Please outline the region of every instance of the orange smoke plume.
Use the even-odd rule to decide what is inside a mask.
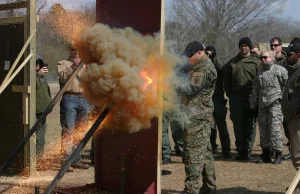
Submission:
[[[150,122],[152,118],[158,116],[157,86],[159,85],[163,87],[165,91],[165,97],[175,94],[169,81],[173,74],[172,69],[178,58],[167,54],[162,57],[159,53],[159,36],[143,36],[130,28],[120,29],[112,29],[105,25],[99,24],[95,24],[94,26],[87,28],[75,42],[75,46],[78,51],[80,56],[84,63],[88,64],[81,76],[81,86],[88,101],[96,106],[110,104],[112,108],[110,113],[105,122],[108,127],[114,129],[124,129],[131,132],[135,132],[141,129],[150,127]],[[163,70],[165,78],[163,83],[158,83],[159,68]]]

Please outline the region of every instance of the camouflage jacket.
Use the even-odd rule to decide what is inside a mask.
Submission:
[[[252,109],[261,108],[265,108],[278,99],[281,99],[283,86],[285,85],[288,78],[288,73],[286,69],[278,65],[274,64],[267,70],[261,70],[258,74],[254,81],[254,85],[252,94],[251,95],[249,100],[250,102],[250,106]]]
[[[184,108],[186,112],[187,116],[194,117],[204,118],[205,117],[210,117],[213,112],[213,107],[212,96],[214,92],[215,84],[217,77],[217,73],[214,65],[208,57],[207,55],[204,55],[197,64],[195,64],[192,70],[187,74],[189,75],[187,83],[177,88],[177,92],[183,96],[183,100]]]
[[[256,56],[252,54],[248,57],[244,57],[239,54],[227,62],[223,69],[223,73],[222,76],[226,93],[229,98],[232,97],[239,97],[246,98],[248,99],[252,91],[253,87],[254,78],[255,78],[258,72],[261,67],[261,63],[260,59]]]
[[[285,68],[287,67],[287,58],[286,60],[287,55],[286,52],[282,51],[281,52],[281,56],[277,57],[276,55],[275,60],[275,64],[277,64]]]

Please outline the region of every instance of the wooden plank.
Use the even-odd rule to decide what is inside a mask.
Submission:
[[[158,119],[158,141],[157,170],[157,194],[161,194],[161,175],[162,167],[161,169],[162,153],[162,131],[163,103],[163,87],[159,85],[158,88],[158,102],[159,106]],[[164,49],[165,43],[164,45],[165,39],[165,0],[161,0],[161,18],[160,37],[160,55],[164,55]],[[164,77],[164,72],[160,67],[158,75],[159,75],[159,83],[163,83]]]
[[[299,169],[296,174],[292,181],[292,182],[289,187],[287,191],[286,190],[286,194],[293,194],[293,193],[295,189],[299,183],[300,177],[300,169]]]
[[[0,18],[0,24],[17,24],[24,23],[26,18],[24,17],[10,17],[8,18]]]
[[[4,4],[0,4],[0,11],[9,10],[24,8],[26,8],[28,4],[27,1],[23,1],[19,2],[11,3]]]
[[[18,93],[30,93],[31,88],[29,87],[31,86],[17,85],[12,85],[12,91]]]
[[[34,54],[30,61],[29,66],[25,66],[24,73],[25,73],[24,80],[24,85],[30,87],[30,93],[28,94],[24,93],[23,95],[25,108],[24,113],[24,117],[28,120],[28,124],[24,124],[24,138],[28,133],[36,121],[36,74],[35,70],[36,62],[36,35],[35,33],[30,43],[30,49],[27,50],[27,55],[30,55],[29,51]],[[36,172],[36,136],[37,135],[33,134],[28,143],[24,147],[24,163],[25,169],[29,169],[28,170],[29,175],[34,175]],[[28,9],[26,10],[27,14],[26,28],[25,33],[26,31],[26,40],[36,29],[36,0],[27,0]]]

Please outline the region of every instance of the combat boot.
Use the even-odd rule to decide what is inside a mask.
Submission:
[[[280,153],[276,153],[275,156],[275,160],[271,163],[276,164],[280,164],[282,161],[282,154]]]
[[[283,161],[284,160],[288,160],[291,159],[291,153],[290,152],[287,154],[282,156]]]
[[[239,161],[250,161],[250,158],[247,152],[239,152],[237,156],[236,155],[236,160]]]
[[[260,163],[272,163],[272,161],[270,156],[270,152],[272,152],[268,149],[263,149],[263,153],[260,155],[260,159],[255,162]]]

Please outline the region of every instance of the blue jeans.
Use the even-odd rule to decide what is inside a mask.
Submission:
[[[64,95],[61,100],[60,105],[60,120],[62,129],[61,150],[63,156],[63,160],[67,160],[71,155],[77,144],[82,139],[84,134],[83,132],[86,131],[89,105],[85,98],[71,95]],[[76,158],[73,164],[80,163],[81,159],[80,153]]]

